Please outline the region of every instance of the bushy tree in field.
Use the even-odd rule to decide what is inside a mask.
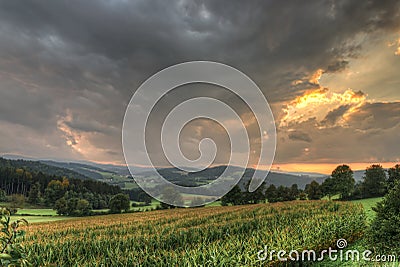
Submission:
[[[306,194],[307,192],[308,199],[313,200],[317,200],[321,199],[323,195],[322,193],[321,186],[316,181],[312,181],[311,183],[306,185],[305,190]]]
[[[386,175],[384,170],[382,166],[377,164],[374,164],[367,168],[365,172],[365,176],[363,178],[363,193],[364,197],[374,197],[383,196],[386,192]]]
[[[374,210],[376,212],[376,216],[373,221],[370,228],[369,235],[370,243],[375,245],[379,253],[393,253],[400,254],[400,183],[395,183],[395,185],[384,198],[381,202],[379,202]]]
[[[282,186],[282,185],[277,188],[276,187],[276,186],[272,184],[265,191],[265,196],[269,203],[279,202],[290,201],[296,200],[300,195],[301,191],[298,187],[297,184],[293,184],[290,188],[288,187]]]
[[[307,200],[307,194],[303,191],[299,194],[298,198],[299,196],[299,200]]]
[[[240,187],[236,184],[226,195],[221,198],[221,204],[224,205],[232,204],[233,205],[240,205],[249,204],[264,203],[266,199],[265,190],[266,192],[265,183],[262,183],[254,192],[242,191]],[[250,182],[249,180],[245,186],[246,189],[249,188]]]
[[[83,216],[90,215],[91,209],[90,204],[86,199],[72,198],[71,198],[67,200],[63,197],[56,201],[54,208],[57,212],[57,214],[61,215],[76,216]]]
[[[76,210],[78,214],[78,215],[82,216],[89,215],[91,211],[90,202],[85,199],[79,199],[76,206]]]
[[[130,207],[130,201],[127,195],[120,193],[111,198],[109,205],[111,214],[112,213],[119,213],[122,211],[128,211]]]
[[[333,187],[334,191],[340,194],[340,199],[348,199],[353,191],[354,189],[355,181],[353,177],[353,172],[349,166],[347,165],[341,165],[337,167],[334,170],[331,175],[333,182]]]
[[[301,190],[299,189],[297,184],[293,184],[290,188],[290,197],[292,200],[296,200],[299,196],[299,195],[301,192]]]
[[[277,200],[280,202],[287,201],[291,201],[296,199],[296,198],[293,194],[292,196],[292,192],[291,188],[286,187],[281,185],[277,189]]]
[[[363,197],[363,183],[360,181],[359,181],[355,184],[354,189],[354,191],[352,195],[352,199],[362,199]]]
[[[246,199],[245,200],[245,204],[254,204],[266,202],[265,201],[266,198],[264,193],[266,189],[266,187],[265,183],[263,183],[253,192],[247,192],[249,191],[242,192],[242,198]],[[249,188],[250,184],[250,181],[249,181],[246,186],[246,188]]]
[[[59,199],[55,202],[54,209],[56,210],[57,214],[62,215],[68,215],[67,202],[65,198],[64,197]]]
[[[335,182],[333,178],[331,177],[327,177],[329,178],[325,179],[321,186],[321,189],[324,196],[328,196],[329,200],[336,194],[337,194],[337,190]]]
[[[273,203],[278,201],[278,194],[277,189],[275,185],[272,184],[266,189],[265,194],[265,195],[269,203]]]
[[[243,198],[241,190],[239,186],[237,185],[235,185],[230,191],[221,198],[221,203],[224,207],[225,206],[229,204],[236,205],[240,205],[245,203],[245,201]]]
[[[388,191],[393,188],[394,188],[396,182],[400,182],[400,164],[397,164],[393,167],[388,169],[387,189]]]
[[[71,199],[67,199],[67,215],[72,215],[70,216],[79,215],[79,211],[77,210],[77,206],[79,199],[80,198],[69,198]]]

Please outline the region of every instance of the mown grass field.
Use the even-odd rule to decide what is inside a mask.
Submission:
[[[22,209],[18,209],[16,215],[23,215],[28,214],[26,215],[49,216],[56,216],[57,214],[55,210],[51,209],[43,209],[33,208],[35,209],[29,208],[24,208]]]
[[[283,203],[236,206],[164,210],[139,213],[89,217],[46,223],[33,224],[27,227],[27,234],[24,243],[29,252],[29,257],[34,266],[99,266],[254,266],[273,264],[274,262],[263,262],[258,260],[256,253],[266,245],[274,250],[309,249],[321,250],[334,245],[337,239],[344,238],[350,242],[359,239],[366,227],[366,217],[363,207],[358,204],[323,201],[297,201]]]
[[[400,262],[392,262],[394,263],[386,262],[381,264],[377,263],[368,262],[361,259],[359,262],[349,261],[335,261],[337,262],[327,260],[320,262],[314,264],[313,266],[320,267],[330,266],[335,267],[352,267],[375,266],[396,267],[400,266]],[[367,219],[367,224],[370,224],[374,217],[376,213],[371,209],[376,206],[377,202],[381,201],[384,197],[379,197],[375,198],[371,198],[349,201],[352,203],[362,205],[366,213]],[[351,250],[357,250],[361,252],[367,250],[373,249],[373,244],[369,244],[366,238],[362,238],[349,245],[344,251]]]
[[[353,203],[357,203],[361,204],[364,208],[368,218],[368,220],[370,223],[375,216],[375,211],[372,210],[372,208],[376,206],[377,202],[381,201],[384,198],[382,197],[378,197],[376,198],[372,198],[356,200],[352,201]]]
[[[41,223],[58,221],[74,219],[74,217],[60,216],[37,216],[31,215],[33,216],[12,215],[11,218],[12,221],[15,221],[21,219],[26,219],[29,223],[30,224]]]

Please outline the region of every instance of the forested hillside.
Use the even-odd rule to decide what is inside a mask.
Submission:
[[[42,172],[50,175],[63,176],[70,178],[89,179],[89,177],[79,173],[63,167],[53,166],[37,161],[26,160],[18,159],[17,160],[7,159],[0,157],[0,168],[7,167],[21,168],[31,172]]]
[[[111,197],[121,192],[121,189],[117,186],[113,186],[106,183],[93,180],[86,178],[81,180],[81,176],[71,171],[45,165],[39,162],[26,161],[22,160],[6,160],[0,158],[0,188],[3,193],[8,196],[17,195],[22,195],[29,203],[54,207],[57,201],[61,199],[74,201],[85,200],[88,204],[88,208],[95,209],[107,208]]]

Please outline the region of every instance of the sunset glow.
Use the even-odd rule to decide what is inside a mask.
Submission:
[[[358,170],[364,170],[373,164],[379,164],[383,166],[383,168],[390,168],[399,163],[397,162],[375,162],[353,163],[345,163],[337,162],[339,163],[321,164],[304,163],[288,164],[284,164],[274,165],[272,168],[273,171],[301,172],[312,172],[330,175],[335,168],[339,165],[345,164],[350,166],[353,171]]]

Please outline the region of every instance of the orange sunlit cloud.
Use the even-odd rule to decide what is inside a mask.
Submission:
[[[349,105],[350,107],[343,116],[342,120],[339,121],[338,124],[344,126],[346,118],[366,102],[366,95],[360,91],[355,93],[353,90],[349,89],[341,93],[330,92],[329,89],[319,86],[318,89],[311,90],[298,97],[286,105],[283,109],[284,115],[280,122],[279,126],[282,127],[288,126],[292,123],[300,123],[312,118],[316,118],[318,122],[323,120],[329,112],[343,105]],[[320,68],[314,73],[312,74],[309,80],[312,83],[319,85],[319,80],[324,72]]]
[[[313,73],[309,80],[309,82],[315,84],[319,84],[319,80],[321,79],[323,72],[323,70],[322,69],[318,69],[317,71]]]
[[[400,37],[397,41],[389,43],[388,45],[389,47],[396,46],[397,46],[395,51],[394,54],[398,56],[400,56]]]
[[[338,124],[344,125],[346,117],[353,113],[362,105],[366,102],[366,96],[360,92],[355,92],[349,89],[342,93],[335,93],[331,92],[327,89],[318,89],[314,91],[307,92],[302,96],[298,97],[293,101],[286,105],[283,109],[285,115],[280,122],[280,126],[288,126],[292,123],[298,123],[306,121],[311,118],[315,118],[319,121],[323,120],[330,111],[343,105],[349,105],[351,106],[343,116],[343,120],[339,121]]]
[[[62,132],[66,144],[71,148],[73,152],[77,153],[84,157],[85,159],[95,161],[93,162],[108,164],[118,164],[119,166],[120,162],[114,162],[103,156],[107,150],[94,145],[91,141],[97,133],[83,133],[79,131],[73,129],[68,125],[73,119],[71,112],[67,109],[66,116],[60,117],[57,122],[57,126],[58,130]]]

